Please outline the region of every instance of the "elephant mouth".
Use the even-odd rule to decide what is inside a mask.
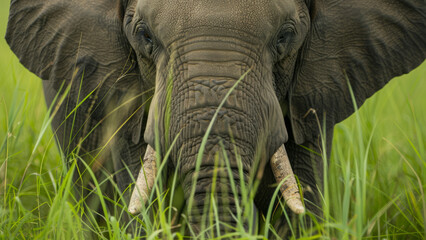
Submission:
[[[270,160],[271,167],[277,183],[280,184],[280,192],[290,210],[297,214],[301,214],[305,212],[305,208],[303,205],[296,180],[291,167],[287,153],[283,144],[275,153]],[[148,201],[151,191],[154,185],[157,174],[156,157],[155,151],[149,144],[143,159],[143,165],[140,171],[130,200],[128,209],[131,214],[137,214],[141,212],[144,204]]]

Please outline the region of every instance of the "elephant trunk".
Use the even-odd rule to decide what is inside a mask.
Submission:
[[[274,154],[287,139],[287,134],[281,109],[272,84],[272,70],[258,63],[261,54],[249,51],[242,43],[228,45],[221,42],[210,42],[207,47],[194,39],[194,44],[187,44],[180,50],[179,57],[172,66],[173,79],[170,84],[158,84],[153,101],[165,106],[153,106],[166,111],[160,113],[159,119],[163,124],[161,131],[164,135],[161,141],[162,149],[167,149],[171,142],[175,142],[171,151],[171,159],[178,170],[183,186],[191,225],[200,231],[203,225],[210,226],[209,209],[211,204],[215,204],[220,222],[235,227],[236,205],[237,201],[241,203],[240,183],[248,186],[249,176],[256,176],[257,166],[266,164],[271,158],[276,161],[271,161],[277,181],[281,182],[289,173],[280,171],[291,169],[287,157],[287,164],[282,162],[282,154],[277,158]],[[154,137],[153,128],[156,124],[151,106],[145,138],[153,147]],[[285,187],[281,188],[283,192],[290,192],[294,195],[297,190],[294,180],[289,188]],[[208,133],[205,146],[201,149],[202,141]],[[200,150],[205,153],[198,159]],[[294,208],[300,212],[303,206]],[[206,131],[212,123],[211,132]],[[163,99],[170,99],[169,103]],[[145,188],[149,189],[146,183]]]
[[[248,64],[241,60],[243,54],[239,53],[231,54],[225,51],[193,50],[182,56],[183,61],[187,61],[179,75],[174,78],[173,86],[172,103],[170,114],[170,143],[177,138],[171,156],[174,166],[178,166],[187,205],[188,219],[192,227],[197,232],[220,220],[220,231],[227,231],[223,226],[236,226],[234,217],[238,216],[236,204],[241,202],[241,183],[248,187],[250,171],[257,171],[253,166],[257,152],[266,147],[268,142],[283,141],[284,139],[271,139],[269,132],[269,115],[276,117],[280,106],[267,105],[258,90],[261,86],[261,81],[254,72],[250,71],[244,78],[240,79],[250,68]],[[201,149],[203,138],[207,139],[205,146]],[[207,56],[211,59],[216,56],[215,61],[208,61]],[[217,212],[211,213],[214,204]],[[211,131],[207,132],[208,126],[212,126]],[[204,154],[198,159],[201,150]]]
[[[225,157],[225,153],[221,151],[222,146],[217,145],[210,149],[205,154],[199,166],[199,172],[194,169],[188,170],[183,179],[182,184],[187,204],[188,221],[195,232],[199,231],[220,222],[220,230],[223,234],[227,230],[223,224],[230,226],[235,226],[237,222],[235,218],[238,218],[237,204],[241,204],[242,200],[241,191],[241,184],[248,185],[248,170],[243,167],[242,175],[236,166],[229,166],[225,161],[236,162],[234,156]],[[197,162],[197,156],[191,156],[184,160]],[[244,211],[243,207],[240,205],[238,206]]]
[[[248,185],[249,172],[255,169],[250,169],[256,150],[256,137],[260,135],[260,127],[255,126],[254,114],[249,116],[243,106],[239,106],[238,97],[244,98],[243,92],[237,88],[234,93],[230,95],[221,109],[217,109],[226,93],[238,79],[231,79],[197,80],[194,89],[190,89],[185,98],[192,99],[190,103],[186,103],[187,108],[178,114],[172,114],[171,129],[172,133],[181,132],[171,156],[175,166],[178,166],[187,205],[189,222],[196,233],[218,221],[229,226],[236,226],[234,217],[238,216],[236,207],[237,201],[241,203],[240,183]],[[212,121],[214,121],[212,129],[208,136],[205,147],[201,150],[201,144]],[[198,159],[199,151],[203,151],[202,157]],[[211,211],[214,204],[216,208],[216,213]],[[222,233],[227,230],[220,224]],[[213,119],[216,111],[219,111],[216,119]],[[238,173],[241,166],[242,176]]]

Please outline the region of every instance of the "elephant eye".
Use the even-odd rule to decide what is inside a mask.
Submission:
[[[278,44],[285,44],[290,36],[291,34],[289,32],[285,32],[285,33],[280,34],[277,40]]]
[[[146,57],[150,57],[153,51],[153,39],[151,34],[146,24],[141,23],[143,24],[138,24],[135,35],[136,35],[137,43],[140,46],[139,49]]]
[[[139,34],[143,39],[144,37],[144,40],[150,43],[152,43],[152,39],[150,35],[147,30],[142,28],[139,32]]]
[[[282,58],[286,56],[290,51],[291,43],[293,40],[295,33],[293,28],[289,27],[284,27],[286,28],[282,28],[277,37],[276,48],[280,58]]]

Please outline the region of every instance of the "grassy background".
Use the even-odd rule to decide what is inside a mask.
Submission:
[[[333,145],[324,194],[324,214],[326,221],[318,226],[318,232],[312,235],[307,232],[301,235],[311,239],[358,239],[362,238],[383,239],[424,239],[426,230],[424,190],[426,190],[426,101],[426,63],[410,74],[395,79],[382,90],[366,102],[359,112],[336,126]],[[67,180],[60,157],[53,140],[51,131],[46,122],[46,109],[40,80],[20,65],[18,60],[9,49],[3,37],[0,40],[0,214],[0,239],[9,238],[50,238],[69,239],[82,237],[82,225],[79,219],[79,208],[71,205],[66,196]],[[0,37],[4,35],[7,21],[9,1],[1,1],[0,6]],[[118,239],[128,237],[122,233],[123,226],[110,219],[110,229],[107,236]],[[263,236],[251,236],[258,239]]]

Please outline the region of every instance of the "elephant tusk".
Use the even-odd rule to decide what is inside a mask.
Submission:
[[[305,208],[302,203],[301,198],[295,177],[294,176],[284,145],[282,145],[272,157],[270,162],[273,173],[277,182],[280,183],[283,179],[287,178],[283,184],[282,184],[280,189],[286,203],[293,212],[297,214],[301,214],[305,212]]]
[[[143,160],[143,164],[140,171],[137,179],[136,184],[131,197],[128,209],[131,214],[135,214],[140,213],[142,209],[142,205],[145,204],[149,197],[151,189],[152,189],[154,184],[157,172],[156,161],[156,154],[154,149],[148,144]]]

